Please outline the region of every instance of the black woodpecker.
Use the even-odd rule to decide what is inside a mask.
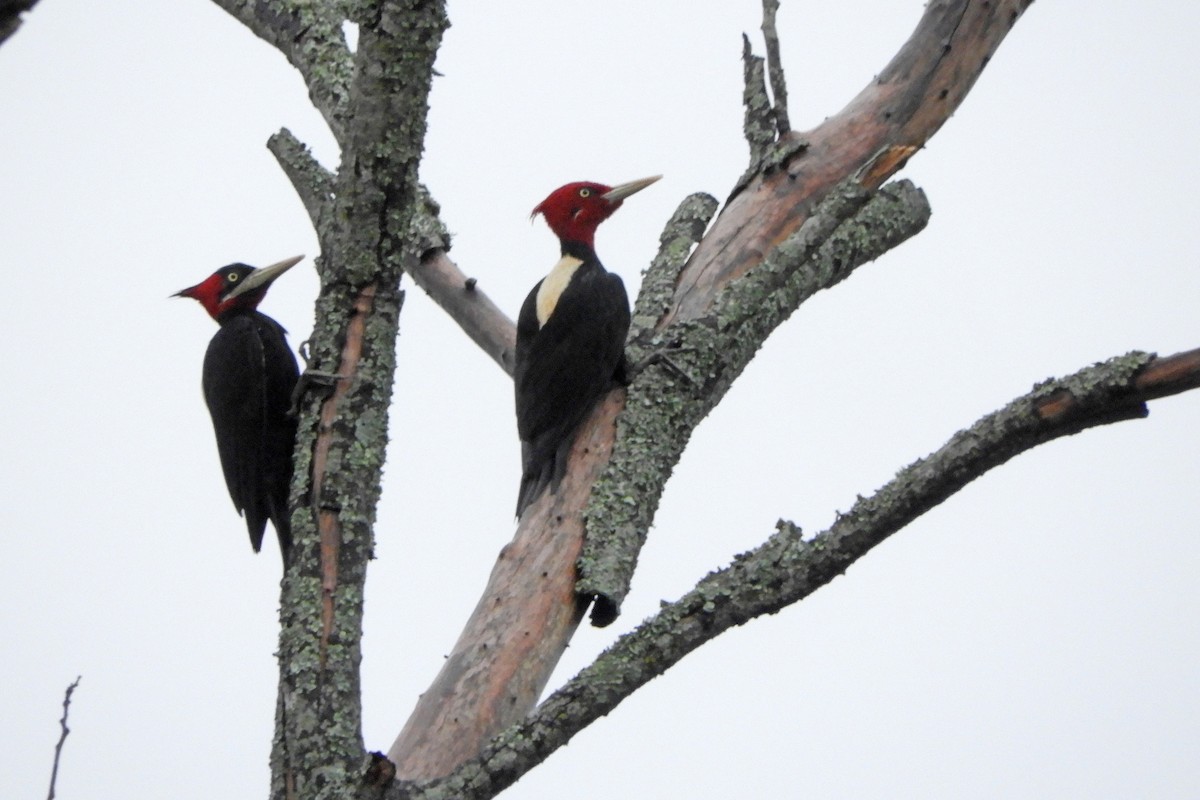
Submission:
[[[292,393],[298,379],[298,364],[286,341],[284,327],[256,309],[274,280],[302,259],[300,255],[259,270],[239,263],[220,268],[205,280],[174,295],[196,299],[221,326],[207,347],[203,365],[202,389],[212,420],[225,481],[236,509],[244,516],[254,552],[261,550],[267,519],[273,523],[285,564],[292,543],[287,507],[297,420],[289,413]]]
[[[518,518],[545,489],[557,486],[562,477],[577,428],[609,389],[626,381],[624,345],[631,318],[628,298],[621,278],[605,269],[593,249],[596,228],[622,205],[624,199],[660,179],[660,175],[611,187],[593,182],[570,183],[554,191],[533,210],[532,217],[540,213],[561,242],[561,259],[532,289],[523,304],[518,318],[514,372],[516,416],[522,451],[522,475],[516,511]]]

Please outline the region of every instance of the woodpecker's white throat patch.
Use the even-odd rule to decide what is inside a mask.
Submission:
[[[562,294],[579,266],[583,264],[582,260],[569,255],[564,255],[543,280],[539,288],[536,299],[536,312],[539,328],[545,325],[552,314]]]

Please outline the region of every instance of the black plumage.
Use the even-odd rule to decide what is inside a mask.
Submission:
[[[244,516],[254,552],[260,551],[267,520],[271,520],[285,554],[291,547],[291,534],[286,505],[292,472],[292,454],[296,431],[296,419],[289,414],[292,393],[298,378],[298,365],[285,339],[285,330],[277,321],[255,310],[234,312],[219,320],[221,328],[209,343],[204,360],[202,388],[210,412],[225,480],[234,506]]]
[[[556,486],[562,478],[576,430],[602,396],[618,382],[625,382],[624,342],[630,323],[629,301],[621,278],[605,270],[590,245],[563,241],[563,258],[580,260],[544,324],[539,324],[537,309],[539,292],[547,279],[540,280],[527,297],[518,316],[514,374],[518,431],[522,444],[522,475],[517,506],[517,517],[547,487]]]
[[[549,274],[535,285],[525,300],[518,317],[514,372],[516,417],[522,452],[522,474],[516,510],[518,518],[543,491],[556,488],[564,474],[577,429],[611,387],[626,380],[624,344],[632,316],[622,278],[605,270],[594,250],[595,229],[622,205],[623,199],[658,180],[657,176],[611,187],[593,182],[576,182],[558,188],[533,210],[534,215],[541,214],[560,241],[562,257]]]
[[[260,551],[268,519],[274,526],[285,563],[292,543],[287,501],[292,473],[292,458],[297,424],[290,412],[291,398],[298,379],[298,364],[287,343],[284,327],[256,309],[273,280],[300,260],[299,256],[259,270],[243,264],[233,264],[218,270],[201,283],[176,294],[198,300],[221,326],[208,345],[203,364],[202,389],[210,413],[225,481],[236,510],[244,516],[253,550]]]

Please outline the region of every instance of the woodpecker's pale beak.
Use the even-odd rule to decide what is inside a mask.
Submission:
[[[301,255],[286,259],[277,263],[256,270],[248,275],[237,287],[222,298],[222,303],[237,297],[268,285],[285,272],[302,260],[305,256]]]
[[[636,180],[621,184],[612,188],[601,196],[605,200],[611,203],[619,202],[637,192],[656,182],[661,179],[662,175],[658,175],[650,177]]]

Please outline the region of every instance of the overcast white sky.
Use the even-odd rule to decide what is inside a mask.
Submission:
[[[279,55],[206,0],[44,0],[0,51],[0,337],[7,345],[0,498],[5,517],[0,698],[0,785],[6,798],[44,796],[64,686],[81,673],[58,787],[60,798],[264,796],[274,704],[278,561],[273,542],[256,558],[225,491],[198,377],[213,325],[197,304],[166,297],[232,260],[260,265],[317,248],[305,215],[264,142],[286,124],[331,166],[337,155],[297,76]],[[1200,523],[1196,515],[1198,393],[1153,403],[1150,418],[1060,440],[996,470],[895,537],[809,601],[720,638],[647,687],[510,790],[505,797],[1192,798],[1199,796]],[[926,232],[809,304],[774,336],[719,409],[701,427],[670,484],[622,619],[610,630],[581,630],[552,684],[562,683],[616,636],[791,518],[812,532],[961,428],[1042,380],[1134,348],[1169,353],[1200,346],[1198,244],[1200,5],[1063,1],[1036,3],[1011,33],[961,110],[903,172],[928,192],[935,214]],[[453,256],[510,314],[558,255],[552,234],[527,214],[552,188],[573,179],[615,182],[663,172],[665,180],[630,201],[599,233],[599,254],[634,287],[669,213],[685,194],[704,189],[723,199],[743,167],[740,34],[757,30],[759,3],[749,0],[492,3],[461,0],[439,59],[423,173],[456,236]],[[368,591],[364,675],[366,745],[386,750],[472,610],[498,549],[510,538],[519,459],[508,379],[417,290],[403,309],[392,438]],[[889,59],[920,18],[922,3],[878,0],[785,0],[779,19],[796,128],[837,112]],[[301,340],[310,332],[316,280],[306,263],[277,284],[262,307]]]

